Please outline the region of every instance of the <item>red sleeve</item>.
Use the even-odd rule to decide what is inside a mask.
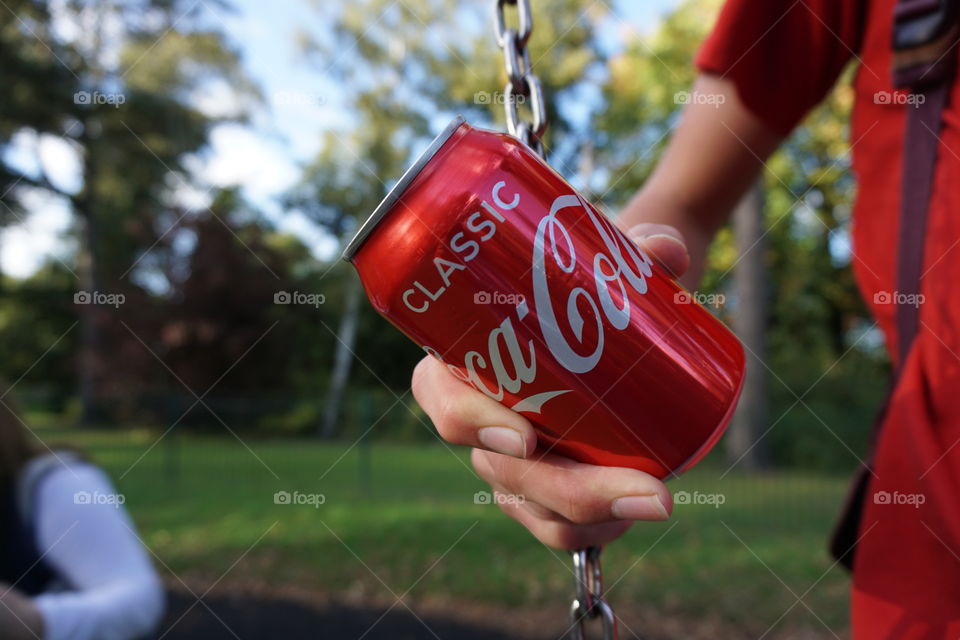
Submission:
[[[832,87],[845,66],[859,49],[865,18],[865,0],[727,0],[713,30],[697,54],[696,63],[699,70],[731,78],[745,106],[774,130],[785,135],[795,127],[808,111],[821,101]]]

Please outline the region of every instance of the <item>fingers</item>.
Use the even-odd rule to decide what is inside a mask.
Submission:
[[[676,278],[681,276],[690,267],[690,257],[682,234],[674,227],[667,225],[652,223],[641,223],[630,228],[627,232],[628,236],[655,259]]]
[[[473,446],[473,461],[478,474],[500,492],[522,495],[524,502],[497,501],[502,510],[522,524],[543,543],[559,549],[574,549],[608,542],[622,535],[634,520],[666,520],[672,509],[672,499],[664,484],[652,476],[632,469],[602,467],[580,463],[552,454],[541,455],[535,460],[522,460],[536,450],[537,440],[532,425],[522,416],[506,408],[458,379],[437,358],[427,357],[415,368],[412,385],[414,396],[448,442]]]
[[[454,377],[443,363],[429,355],[419,363],[413,373],[412,390],[417,401],[433,422],[441,436],[450,443],[470,446],[484,449],[522,459],[535,450],[537,441],[534,429],[526,419]]]
[[[616,521],[590,525],[578,525],[562,519],[540,506],[527,500],[521,504],[511,501],[499,501],[498,505],[502,511],[525,527],[543,544],[557,549],[568,550],[582,549],[591,546],[604,545],[623,535],[632,525],[632,521]],[[506,489],[494,487],[498,492],[507,493]],[[550,514],[546,518],[543,514]]]
[[[503,487],[507,493],[519,495],[561,517],[554,519],[581,525],[594,525],[619,520],[666,520],[672,510],[672,500],[666,486],[653,476],[633,469],[602,467],[581,463],[549,453],[535,460],[519,460],[474,449],[472,460],[477,473],[491,485]],[[545,522],[550,519],[545,513],[534,514]]]

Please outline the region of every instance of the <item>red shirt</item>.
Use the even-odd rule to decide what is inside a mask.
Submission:
[[[952,275],[960,274],[960,107],[960,84],[954,84],[944,117],[939,156],[929,212],[919,331],[893,396],[878,445],[863,517],[853,576],[852,623],[855,639],[960,638],[960,296],[952,291]],[[874,100],[878,92],[892,92],[891,43],[894,0],[728,0],[714,30],[697,57],[700,69],[731,78],[747,108],[774,129],[786,135],[829,90],[849,61],[857,62],[851,142],[858,193],[853,216],[853,267],[861,291],[886,336],[888,348],[896,359],[895,308],[882,293],[894,292],[905,112],[912,107]],[[833,446],[832,437],[825,433],[823,446]]]

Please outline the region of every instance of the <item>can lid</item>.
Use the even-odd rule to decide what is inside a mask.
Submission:
[[[403,193],[426,166],[434,156],[460,126],[464,124],[466,120],[459,114],[431,143],[410,168],[405,172],[397,183],[388,193],[373,212],[361,226],[349,243],[342,254],[342,259],[350,261],[362,244],[372,232],[375,227],[400,199]]]

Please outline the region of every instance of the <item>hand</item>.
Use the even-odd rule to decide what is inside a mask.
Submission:
[[[654,476],[633,469],[604,467],[580,463],[556,454],[537,452],[537,435],[528,420],[454,377],[440,361],[428,355],[418,364],[413,374],[412,388],[415,398],[436,426],[441,436],[450,443],[474,447],[471,460],[477,472],[497,492],[525,496],[523,504],[497,503],[505,513],[522,524],[542,542],[554,548],[575,549],[607,543],[623,534],[635,520],[666,520],[672,510],[672,499],[666,486]],[[689,254],[678,230],[666,225],[643,223],[629,229],[626,234],[675,276],[681,275],[689,266]]]
[[[39,611],[30,599],[6,583],[0,582],[0,638],[7,640],[36,640],[42,637],[42,618]]]

